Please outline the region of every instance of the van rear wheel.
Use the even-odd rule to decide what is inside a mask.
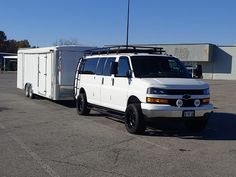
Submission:
[[[134,134],[140,134],[144,133],[144,132],[146,128],[143,114],[142,113],[141,107],[139,103],[129,104],[128,106],[125,113],[125,125],[128,132]]]
[[[88,108],[87,97],[86,99],[86,94],[82,93],[78,96],[77,102],[76,100],[77,113],[80,115],[88,115],[90,113],[90,109]]]
[[[34,99],[35,97],[34,93],[33,92],[32,86],[30,84],[28,91],[29,89],[29,97],[30,99]]]
[[[30,85],[26,84],[25,89],[25,96],[28,97],[29,97],[29,86]]]

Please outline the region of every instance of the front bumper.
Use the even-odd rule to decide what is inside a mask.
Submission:
[[[207,113],[211,113],[213,109],[213,105],[212,104],[202,105],[199,107],[176,107],[168,105],[162,104],[157,104],[141,103],[141,106],[143,114],[148,118],[160,117],[158,118],[166,117],[181,118],[183,113],[183,111],[192,110],[196,111],[195,112],[195,117],[202,117]]]

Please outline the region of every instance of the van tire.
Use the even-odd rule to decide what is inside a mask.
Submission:
[[[185,120],[185,125],[190,131],[197,132],[204,130],[206,128],[208,121],[208,119],[203,117],[204,118],[200,118],[198,121],[197,119],[191,120]]]
[[[35,97],[35,93],[34,95],[33,90],[31,84],[28,88],[29,92],[29,97],[30,99],[34,99]]]
[[[26,84],[25,89],[25,96],[28,97],[29,97],[29,86],[30,85]]]
[[[128,132],[134,134],[143,134],[145,131],[146,127],[143,114],[142,112],[140,103],[132,103],[134,104],[129,104],[126,110],[125,115],[125,125]]]
[[[88,105],[86,95],[85,93],[81,93],[78,97],[76,102],[77,112],[79,115],[88,115],[90,113],[90,109],[88,109]]]

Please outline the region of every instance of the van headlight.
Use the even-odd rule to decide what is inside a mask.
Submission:
[[[204,96],[205,95],[209,95],[210,93],[209,88],[205,89],[203,91]]]
[[[147,89],[147,94],[167,94],[167,90],[158,88],[151,87]]]

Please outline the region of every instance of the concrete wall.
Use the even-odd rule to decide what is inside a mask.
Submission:
[[[220,47],[215,46],[213,50],[212,61],[213,62],[205,63],[201,63],[203,67],[203,77],[206,79],[215,79],[232,80],[236,80],[236,46],[218,46]]]
[[[178,44],[174,45],[174,44],[169,45],[165,44],[166,45],[158,45],[166,50],[167,54],[171,54],[171,55],[175,56],[185,62],[199,62],[197,61],[206,62],[210,62],[212,57],[212,50],[214,46],[215,45],[209,44]]]

